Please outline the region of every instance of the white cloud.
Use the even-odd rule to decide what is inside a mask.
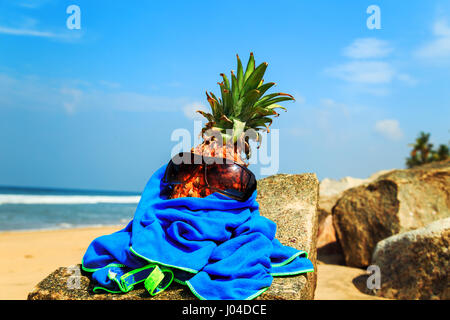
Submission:
[[[301,104],[305,104],[306,100],[304,96],[303,96],[298,93],[294,93],[293,95],[295,99],[295,103]]]
[[[21,29],[11,28],[0,26],[0,33],[3,34],[20,36],[24,36],[43,37],[50,38],[57,37],[57,35],[51,32],[34,30],[28,29]]]
[[[398,81],[408,85],[415,85],[418,81],[412,76],[403,72],[398,72],[392,63],[386,59],[393,50],[389,42],[375,38],[359,38],[354,40],[351,44],[343,49],[342,54],[346,57],[350,58],[348,61],[329,68],[325,69],[325,73],[331,76],[345,81],[349,83],[349,89],[362,93],[367,93],[379,96],[387,95],[390,91],[387,85],[394,81]]]
[[[57,25],[50,26],[45,23],[42,25],[41,21],[37,19],[37,15],[35,14],[31,16],[21,15],[18,14],[13,11],[7,11],[5,17],[3,17],[0,27],[0,35],[27,37],[34,37],[46,39],[50,39],[60,41],[69,42],[83,38],[85,31],[83,30],[69,30],[66,26],[64,22]],[[15,4],[22,7],[26,7],[32,9],[37,8],[46,3],[43,1],[30,2],[32,1],[21,4]]]
[[[346,105],[342,103],[337,102],[333,99],[329,98],[321,98],[320,100],[320,104],[323,106],[331,108],[346,108]]]
[[[116,82],[112,82],[103,80],[100,80],[99,83],[100,84],[105,87],[108,88],[113,89],[117,89],[121,87],[121,85],[120,84]]]
[[[111,92],[113,93],[97,90],[91,90],[86,93],[81,104],[85,107],[91,105],[119,110],[138,112],[158,111],[167,112],[180,111],[180,105],[184,105],[189,101],[185,98],[177,97],[172,97],[156,96],[133,92],[122,91],[118,92]]]
[[[192,102],[194,103],[190,103],[183,106],[183,110],[184,114],[188,119],[197,120],[204,119],[204,117],[199,113],[195,111],[199,110],[205,112],[210,112],[206,106],[199,102]]]
[[[287,129],[289,135],[295,137],[299,138],[300,137],[305,137],[311,134],[311,130],[306,128],[294,127]]]
[[[350,113],[350,109],[349,108],[346,104],[338,102],[330,98],[321,98],[320,101],[320,105],[324,107],[328,110],[333,110],[345,116],[346,117],[348,117]]]
[[[449,37],[450,37],[450,27],[447,22],[448,21],[442,20],[437,20],[434,25],[433,28],[434,33],[436,36]]]
[[[427,59],[439,59],[446,58],[450,57],[450,27],[446,20],[439,20],[434,23],[433,30],[434,39],[420,47],[415,53],[417,57]]]
[[[396,76],[397,79],[408,85],[410,85],[412,86],[417,84],[418,82],[418,80],[410,75],[405,73],[398,73]]]
[[[393,119],[384,119],[386,120],[381,120],[376,122],[375,125],[375,131],[377,132],[386,138],[390,140],[399,140],[403,138],[403,133],[401,129],[397,120]]]
[[[345,148],[355,139],[359,139],[364,135],[370,132],[372,124],[366,125],[370,120],[366,115],[376,113],[376,110],[372,110],[363,105],[348,102],[326,96],[317,100],[311,101],[299,108],[290,111],[292,115],[288,114],[289,117],[295,117],[295,125],[284,129],[291,141],[296,143],[300,140],[313,139],[320,141],[321,147],[328,148],[335,148],[338,146]]]
[[[63,110],[69,114],[88,109],[111,109],[135,112],[147,112],[152,111],[173,112],[180,111],[180,106],[186,105],[190,100],[182,97],[172,97],[156,96],[133,92],[114,90],[105,90],[101,87],[95,87],[82,81],[77,80],[65,81],[44,79],[39,77],[33,76],[12,77],[8,75],[0,73],[0,107],[46,110]]]
[[[24,26],[16,27],[10,27],[0,26],[0,34],[11,36],[36,37],[46,39],[50,39],[58,41],[67,42],[72,42],[77,41],[82,38],[84,34],[84,30],[78,30],[75,32],[72,30],[64,29],[60,29],[58,32],[44,31],[39,30],[33,27]]]
[[[347,121],[350,116],[350,109],[346,104],[338,102],[333,99],[329,98],[321,98],[319,101],[319,105],[315,107],[316,111],[315,118],[316,118],[318,127],[323,130],[327,130],[332,131],[331,128],[335,126],[335,121]]]
[[[389,45],[387,41],[380,40],[375,38],[358,38],[351,44],[343,50],[343,55],[355,59],[378,58],[386,57],[391,53],[393,49]]]
[[[83,93],[81,90],[73,88],[62,88],[61,91],[63,98],[62,104],[64,108],[68,114],[73,114],[82,97]]]
[[[31,9],[35,9],[45,5],[53,0],[19,0],[21,1],[16,0],[15,4],[18,6],[25,8]]]
[[[327,69],[326,73],[337,78],[350,82],[356,83],[373,84],[383,84],[391,82],[396,72],[389,63],[380,61],[352,61]]]

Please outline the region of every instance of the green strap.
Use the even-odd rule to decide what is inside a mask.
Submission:
[[[144,286],[149,293],[149,294],[153,296],[165,290],[171,283],[173,279],[173,273],[171,270],[167,269],[162,270],[156,265],[155,267],[149,275],[145,280],[144,282]],[[168,273],[168,275],[170,278],[166,285],[164,287],[160,287],[160,285],[165,276],[164,272]]]
[[[123,292],[128,292],[129,290],[125,287],[122,284],[117,278],[117,274],[111,270],[108,270],[108,272],[107,276],[110,280],[115,281],[122,293]],[[100,288],[104,289],[101,287],[97,287],[95,288]]]
[[[100,289],[113,293],[121,292],[125,293],[133,290],[135,285],[144,281],[144,286],[149,293],[149,294],[153,296],[164,291],[171,284],[174,279],[174,275],[172,270],[167,268],[160,268],[158,265],[150,264],[144,267],[136,269],[124,274],[119,278],[117,277],[117,273],[111,270],[108,271],[107,277],[116,283],[120,290],[121,291],[111,291],[105,288],[99,287],[94,288],[94,292]],[[152,269],[146,278],[141,272],[148,272],[149,269]]]

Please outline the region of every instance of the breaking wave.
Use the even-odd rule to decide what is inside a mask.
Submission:
[[[13,194],[0,194],[0,205],[3,204],[92,204],[107,203],[130,204],[138,203],[140,199],[140,196],[121,196],[89,195],[35,195]]]

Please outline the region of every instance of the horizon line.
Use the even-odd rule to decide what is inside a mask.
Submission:
[[[85,192],[85,193],[89,192],[112,193],[122,193],[120,194],[128,193],[131,195],[136,195],[141,194],[141,191],[119,190],[96,189],[73,188],[59,187],[55,187],[33,186],[26,186],[10,185],[6,185],[0,184],[0,190],[3,189],[29,190],[44,191],[74,191]]]

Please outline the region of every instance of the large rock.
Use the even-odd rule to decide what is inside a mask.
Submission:
[[[280,278],[275,278],[271,287],[262,297],[264,299],[300,299],[304,300],[313,299],[317,280],[317,248],[316,243],[318,228],[318,218],[317,211],[319,192],[319,183],[315,174],[303,174],[297,175],[279,174],[258,181],[258,199],[261,214],[276,222],[277,226],[277,238],[284,244],[299,249],[307,251],[310,259],[314,265],[315,272],[306,274],[298,277]]]
[[[369,177],[365,179],[356,178],[350,177],[345,177],[339,180],[332,179],[328,178],[323,179],[320,183],[319,188],[319,224],[329,215],[331,215],[332,209],[336,203],[338,199],[342,196],[343,192],[349,189],[362,185],[367,184],[375,180],[380,176],[393,170],[383,170],[377,172],[373,174]]]
[[[363,179],[348,177],[337,180],[326,178],[321,181],[319,187],[319,206],[318,210],[319,214],[319,222],[317,243],[318,255],[318,259],[326,263],[340,264],[344,264],[344,259],[341,246],[337,240],[331,212],[338,199],[341,197],[344,191],[361,185],[367,184],[390,171],[391,170],[384,170],[372,174],[369,178]]]
[[[404,232],[422,227],[435,220],[450,217],[450,195],[448,186],[450,185],[450,160],[447,160],[405,170],[395,170],[381,176],[370,184],[357,187],[345,191],[332,210],[334,227],[339,241],[343,250],[346,264],[355,267],[364,267],[369,265],[373,250],[378,242],[397,233]]]
[[[392,236],[379,242],[376,247],[372,259],[372,264],[379,266],[381,274],[381,288],[375,292],[379,296],[397,299],[450,299],[450,279],[449,275],[450,269],[450,218],[436,221],[422,228]]]
[[[337,264],[341,265],[344,264],[344,259],[341,246],[340,245],[338,240],[337,242],[336,233],[333,224],[332,215],[328,215],[318,226],[317,249],[317,259],[321,262],[329,264]]]
[[[358,186],[366,182],[366,179],[362,179],[349,177],[344,177],[343,179],[337,180],[326,178],[321,181],[319,185],[319,226],[330,214],[331,216],[332,209],[335,204],[345,190]]]
[[[279,174],[258,181],[258,200],[261,214],[277,223],[277,237],[283,244],[307,251],[317,271],[316,264],[317,213],[319,184],[315,174],[307,174],[293,175]],[[92,294],[92,285],[87,274],[80,270],[80,265],[59,268],[40,282],[28,296],[29,300],[50,299],[64,300],[69,299],[84,299],[95,300],[114,299],[123,300],[160,299],[164,300],[171,299],[196,299],[189,289],[184,286],[174,283],[165,291],[153,298],[149,296],[145,289],[138,287],[134,290],[126,294]],[[316,272],[292,277],[275,278],[269,290],[262,294],[258,299],[313,299],[316,286],[317,276]]]
[[[337,241],[335,230],[333,224],[332,217],[333,216],[329,215],[319,224],[318,230],[317,247],[320,248],[324,247],[332,243],[338,242]]]

